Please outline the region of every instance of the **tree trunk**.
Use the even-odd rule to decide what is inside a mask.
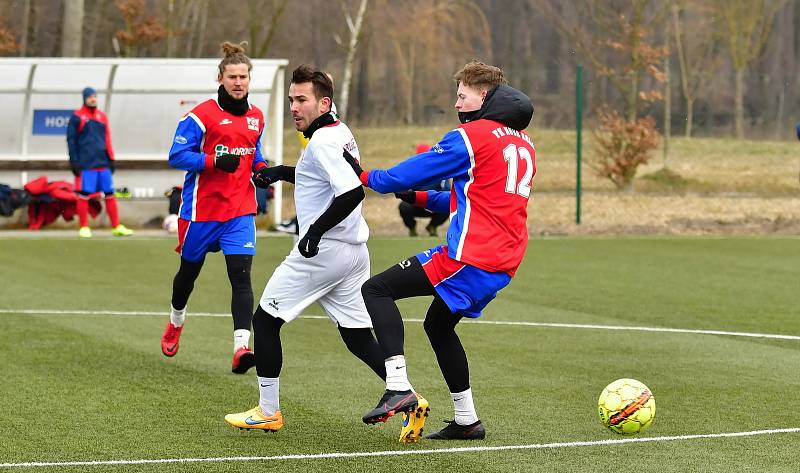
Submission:
[[[366,11],[368,0],[362,0],[356,15],[355,21],[351,21],[348,13],[347,23],[350,34],[350,38],[344,68],[340,99],[337,108],[340,116],[347,118],[350,84],[352,80],[352,69],[357,50],[359,38],[364,16]]]
[[[103,13],[105,9],[106,2],[97,1],[92,9],[91,15],[88,19],[87,37],[86,48],[83,52],[86,57],[92,57],[96,56],[95,49],[96,40],[99,28],[98,26],[102,18],[104,18]]]
[[[30,15],[30,0],[24,0],[23,5],[23,16],[22,21],[19,48],[19,52],[22,57],[27,56],[28,31],[29,27]]]
[[[200,16],[199,7],[199,2],[203,0],[193,0],[189,14],[185,16],[189,19],[189,23],[187,26],[188,32],[185,53],[185,57],[193,57],[193,48],[196,34],[199,38],[198,29],[198,24]]]
[[[683,40],[681,31],[680,14],[680,7],[676,2],[672,6],[672,32],[674,36],[679,67],[682,93],[686,104],[686,116],[685,137],[690,138],[692,133],[693,113],[693,105],[694,101],[693,92],[690,90],[688,65],[686,59],[686,55],[683,46]]]
[[[776,116],[775,137],[776,139],[780,139],[783,134],[784,128],[784,116],[785,104],[786,90],[784,84],[781,84],[781,90],[778,97],[778,103]]]
[[[201,10],[200,21],[198,35],[194,57],[203,57],[204,45],[208,14],[208,10],[209,4],[208,0],[201,0],[200,6]]]
[[[413,42],[409,47],[409,66],[406,95],[406,113],[405,122],[408,126],[413,123],[413,101],[414,89],[415,65],[415,43]]]
[[[635,74],[633,79],[631,79],[629,92],[628,99],[626,105],[626,117],[629,122],[635,121],[637,116],[638,100],[638,80],[639,82],[638,74]]]
[[[84,0],[65,0],[64,5],[64,10],[62,34],[62,42],[61,40],[62,49],[61,53],[62,57],[81,57],[82,34],[84,11]]]
[[[173,57],[175,49],[175,0],[168,0],[167,5],[167,17],[165,21],[166,36],[165,41],[165,57]]]
[[[744,89],[744,68],[735,70],[735,135],[737,139],[744,139],[744,107],[743,103]]]
[[[667,30],[665,35],[666,41],[666,49],[667,53],[664,57],[664,65],[665,81],[664,86],[665,90],[664,99],[664,130],[662,154],[664,168],[668,167],[669,148],[671,132],[671,71],[670,67],[671,59],[669,46],[670,44],[670,32],[671,28],[669,20],[666,23]]]
[[[364,38],[361,57],[359,61],[358,74],[358,78],[356,81],[356,87],[353,104],[357,113],[351,113],[351,118],[358,118],[360,122],[364,117],[365,104],[369,102],[369,91],[370,87],[368,62],[369,52],[369,38]]]

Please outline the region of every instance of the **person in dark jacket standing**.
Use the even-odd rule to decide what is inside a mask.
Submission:
[[[77,209],[80,225],[79,234],[80,238],[90,238],[92,233],[88,223],[88,201],[91,194],[101,192],[105,194],[106,210],[110,219],[114,236],[129,236],[134,232],[119,222],[119,216],[112,176],[115,169],[114,153],[111,142],[109,124],[106,114],[97,108],[97,93],[92,87],[86,87],[82,92],[84,105],[71,116],[68,126],[67,139],[70,167],[76,179],[75,187],[78,195]]]

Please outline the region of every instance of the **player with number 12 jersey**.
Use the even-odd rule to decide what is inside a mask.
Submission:
[[[484,107],[487,112],[479,119],[468,122],[447,133],[440,142],[428,151],[410,158],[387,170],[375,170],[361,174],[363,184],[380,193],[396,192],[419,187],[426,183],[453,178],[451,191],[417,191],[414,205],[436,212],[449,212],[451,217],[447,238],[446,254],[449,258],[490,272],[501,272],[513,277],[524,256],[528,241],[527,222],[527,205],[536,168],[534,143],[525,131],[518,129],[522,124],[500,122],[497,118],[514,115],[507,108],[517,106],[518,102],[511,100],[518,91],[502,84],[489,96]],[[492,100],[502,95],[508,95],[506,100]]]
[[[525,94],[507,85],[500,68],[472,61],[454,77],[459,84],[456,105],[462,125],[446,134],[431,150],[412,157],[386,170],[364,171],[351,155],[342,153],[364,185],[382,193],[394,192],[398,198],[434,212],[447,212],[451,215],[446,244],[426,250],[371,278],[362,286],[362,293],[379,343],[384,352],[387,376],[386,390],[376,406],[361,418],[367,425],[380,422],[397,412],[404,412],[401,441],[417,441],[424,426],[428,403],[416,393],[407,377],[402,317],[394,300],[429,295],[434,297],[423,324],[454,403],[455,419],[443,429],[428,436],[433,439],[468,440],[485,438],[485,430],[474,408],[465,351],[454,329],[463,317],[478,318],[486,306],[511,280],[523,259],[527,245],[527,206],[536,169],[534,144],[524,130],[532,119],[533,105]],[[430,183],[453,178],[451,191],[411,191]]]

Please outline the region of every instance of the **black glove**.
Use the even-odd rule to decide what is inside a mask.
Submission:
[[[72,174],[76,177],[80,176],[82,170],[81,169],[77,162],[70,162],[70,166]]]
[[[321,232],[316,228],[315,224],[312,224],[304,236],[299,240],[298,249],[302,256],[309,258],[316,256],[318,254],[319,250],[318,246],[323,232]]]
[[[229,173],[234,173],[237,169],[240,163],[240,156],[231,154],[223,154],[216,157],[215,156],[214,167],[222,171]]]
[[[114,174],[115,170],[115,161],[113,160],[109,160],[109,164],[108,167],[112,174]]]
[[[405,202],[413,205],[416,201],[416,191],[410,190],[406,191],[394,193],[395,197]]]
[[[343,156],[344,158],[354,171],[359,178],[364,171],[357,160],[346,150],[343,150]]]
[[[290,170],[294,169],[288,166],[278,165],[280,166],[266,167],[262,168],[255,172],[252,177],[253,183],[258,187],[267,189],[273,184],[279,181],[290,181]]]

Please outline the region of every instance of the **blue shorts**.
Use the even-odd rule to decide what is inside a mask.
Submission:
[[[217,252],[221,250],[226,255],[242,254],[247,255],[255,255],[256,241],[255,220],[253,215],[243,215],[224,222],[209,221],[205,222],[193,222],[183,219],[179,219],[178,226],[178,233],[179,243],[176,250],[183,258],[191,262],[200,262],[208,252]]]
[[[472,318],[480,317],[482,311],[490,301],[496,297],[497,292],[509,284],[511,277],[507,273],[486,271],[450,258],[446,246],[439,246],[416,255],[432,285],[451,311]]]
[[[84,193],[91,194],[97,192],[102,192],[106,194],[113,194],[115,190],[113,183],[112,174],[109,168],[98,168],[100,169],[82,170],[80,176],[80,191]]]

